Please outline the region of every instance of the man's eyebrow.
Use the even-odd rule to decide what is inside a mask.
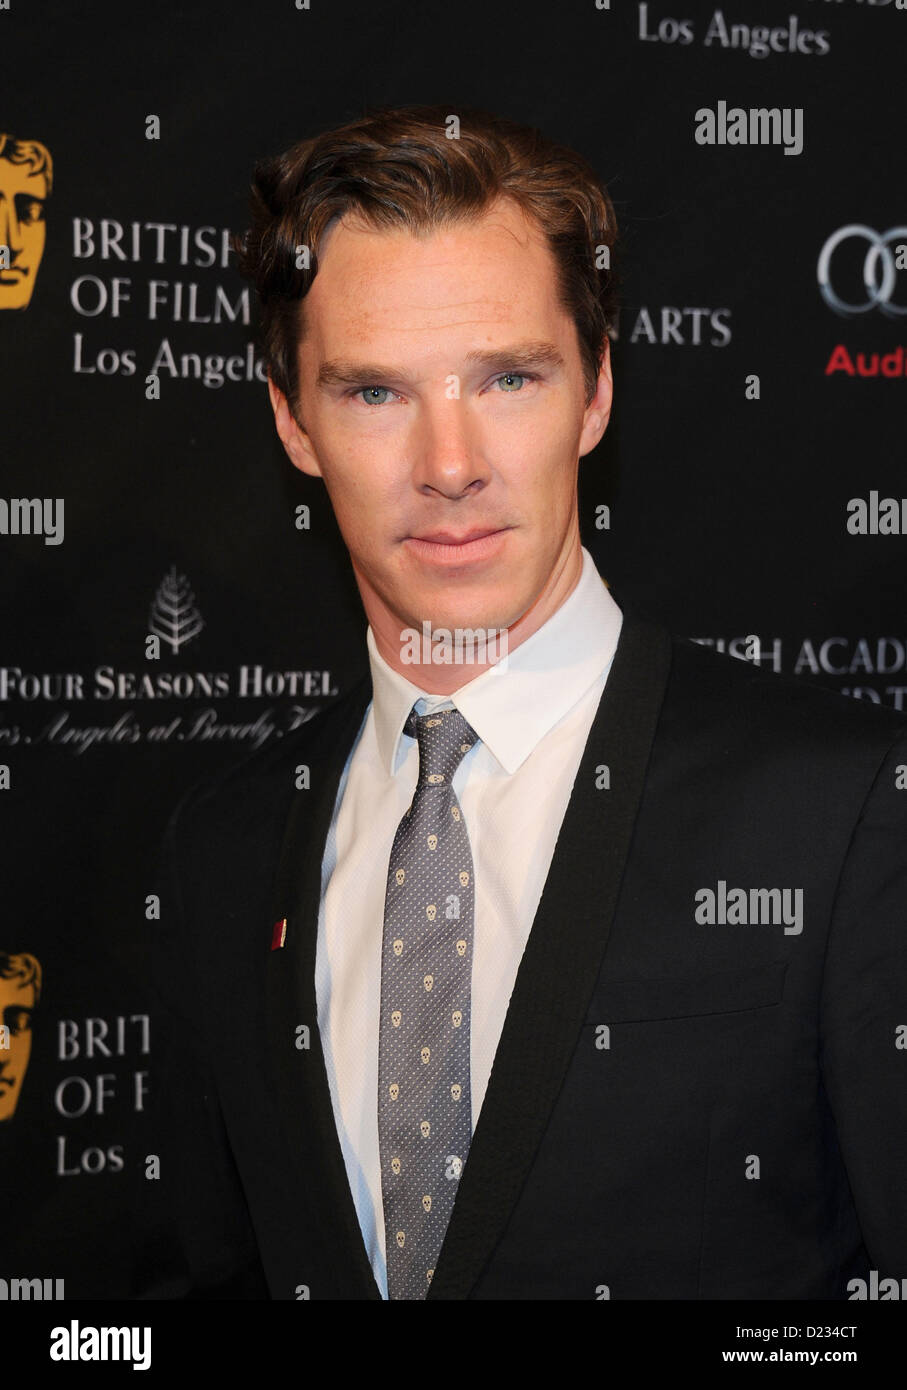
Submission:
[[[553,343],[537,340],[531,340],[494,349],[472,351],[466,355],[466,363],[482,366],[489,369],[504,369],[508,366],[519,366],[543,368],[547,366],[557,368],[565,366],[564,358],[559,350]]]
[[[565,366],[564,358],[558,348],[552,343],[540,340],[531,340],[493,349],[474,350],[466,354],[465,360],[468,365],[499,371],[521,367],[527,370],[546,368],[561,368]],[[358,363],[343,359],[328,359],[321,364],[316,379],[317,388],[338,385],[360,385],[364,383],[383,383],[387,381],[402,381],[406,375],[400,368],[368,362]]]

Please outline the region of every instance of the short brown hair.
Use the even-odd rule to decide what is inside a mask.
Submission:
[[[498,197],[510,197],[543,231],[557,263],[560,300],[576,324],[588,401],[593,397],[607,334],[617,318],[617,278],[613,258],[618,226],[607,190],[585,158],[569,148],[552,143],[537,130],[472,108],[460,111],[458,138],[447,137],[453,118],[439,105],[377,109],[344,125],[298,143],[282,154],[257,162],[251,187],[251,225],[243,238],[233,238],[241,274],[255,283],[261,306],[260,343],[270,375],[297,415],[299,399],[297,344],[305,330],[301,304],[317,271],[317,248],[329,223],[349,212],[375,228],[403,227],[416,234],[481,215]],[[309,249],[309,268],[297,268],[297,250]]]

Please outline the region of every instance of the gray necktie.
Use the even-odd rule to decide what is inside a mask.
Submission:
[[[412,804],[400,822],[391,851],[386,892],[382,955],[379,1045],[378,1121],[389,1299],[425,1299],[448,1224],[471,1139],[470,1015],[474,909],[473,866],[467,830],[452,784],[455,770],[478,736],[455,708],[420,717],[412,710],[403,731],[419,741],[419,780]]]

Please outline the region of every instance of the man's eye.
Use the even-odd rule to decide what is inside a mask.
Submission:
[[[500,384],[505,391],[512,392],[519,392],[525,382],[532,379],[524,374],[509,372],[503,374],[496,379],[495,384]]]
[[[385,388],[380,386],[369,386],[364,388],[357,388],[355,394],[363,400],[366,404],[373,405],[382,405],[386,403],[386,400],[392,393],[389,388]]]

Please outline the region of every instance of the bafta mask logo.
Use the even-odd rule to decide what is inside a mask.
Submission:
[[[35,957],[29,954],[9,954],[0,950],[0,1121],[8,1120],[14,1115],[30,1058],[32,1034],[32,1016],[40,997],[42,977],[41,965]]]
[[[8,134],[0,133],[0,309],[26,309],[30,303],[45,244],[45,204],[52,191],[53,167],[50,152],[38,141],[19,140]]]

